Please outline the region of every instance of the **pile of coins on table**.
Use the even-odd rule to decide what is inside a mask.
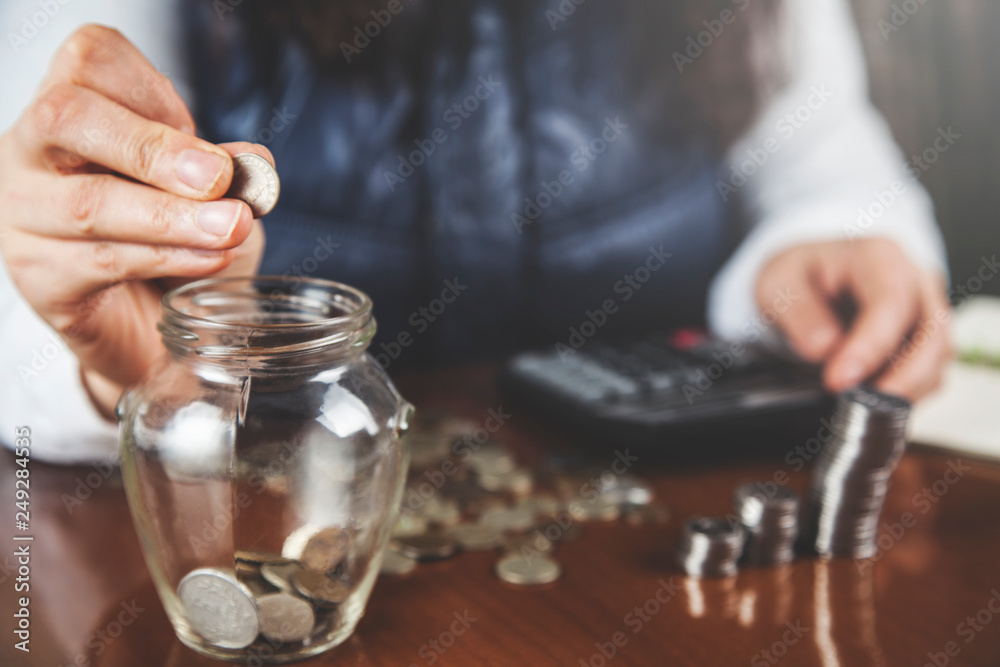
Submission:
[[[731,576],[737,572],[737,561],[754,566],[772,566],[790,562],[795,559],[797,541],[802,550],[824,556],[867,558],[875,553],[878,524],[891,477],[906,448],[905,434],[910,405],[906,400],[867,389],[855,389],[839,396],[830,440],[824,447],[812,473],[808,497],[802,508],[794,491],[771,482],[742,484],[734,493],[735,512],[726,518],[699,518],[688,521],[677,552],[678,563],[688,575],[698,577]]]
[[[839,396],[833,421],[834,429],[833,439],[823,448],[814,470],[807,500],[807,519],[811,530],[809,544],[819,555],[863,559],[875,554],[878,525],[891,477],[906,448],[906,427],[911,405],[907,400],[866,389],[857,389]]]
[[[382,566],[382,574],[401,575],[415,570],[417,563],[445,559],[463,552],[500,552],[494,571],[502,581],[519,586],[547,584],[560,578],[561,568],[555,557],[556,546],[578,540],[583,522],[612,522],[621,518],[632,524],[665,523],[668,519],[667,509],[655,503],[650,485],[633,475],[593,469],[555,458],[531,470],[519,466],[510,450],[495,441],[477,441],[471,436],[484,433],[476,424],[449,417],[437,417],[416,425],[407,437],[411,453],[410,473],[400,510],[400,516]]]
[[[352,534],[348,528],[304,526],[285,540],[282,555],[235,550],[234,571],[218,568],[199,568],[186,575],[178,585],[177,594],[184,608],[186,620],[201,637],[214,646],[227,649],[242,649],[261,638],[276,645],[307,641],[312,635],[329,633],[339,621],[338,608],[355,589],[355,578],[348,573],[346,558],[351,546]]]

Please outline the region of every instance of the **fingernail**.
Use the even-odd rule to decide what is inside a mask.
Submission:
[[[197,216],[197,224],[203,231],[218,237],[227,237],[234,229],[238,221],[242,205],[238,202],[224,201],[213,201],[200,206]]]
[[[203,192],[210,190],[217,180],[225,165],[225,161],[223,157],[213,153],[196,149],[186,149],[179,156],[176,170],[179,180],[190,187]]]

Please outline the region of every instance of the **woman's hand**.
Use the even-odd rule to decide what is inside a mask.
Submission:
[[[757,299],[762,308],[769,306],[779,290],[790,290],[792,305],[782,313],[777,313],[777,323],[792,346],[805,360],[824,364],[824,381],[831,391],[843,391],[871,378],[881,390],[917,400],[938,386],[951,351],[948,327],[950,308],[942,276],[919,269],[893,241],[881,239],[820,243],[794,247],[773,258],[761,273],[757,285]],[[835,303],[849,297],[856,312],[848,326],[837,316]]]
[[[171,84],[118,31],[91,25],[76,32],[58,52],[35,100],[8,134],[0,138],[0,248],[13,282],[33,309],[60,334],[79,359],[85,382],[99,408],[108,415],[123,388],[138,381],[163,349],[155,327],[165,284],[225,273],[246,275],[255,273],[263,250],[263,231],[245,203],[222,198],[232,179],[232,154],[255,152],[274,162],[266,148],[248,144],[214,145],[197,138],[191,115]]]

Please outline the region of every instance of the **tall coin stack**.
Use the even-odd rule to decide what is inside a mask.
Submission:
[[[807,515],[811,531],[808,543],[819,555],[863,559],[874,555],[879,520],[886,496],[890,479],[906,447],[905,434],[911,404],[904,399],[868,389],[855,389],[839,396],[833,423],[833,437],[824,447],[814,469],[809,494]]]
[[[788,563],[795,559],[795,545],[798,533],[799,498],[793,490],[773,484],[747,483],[737,488],[734,494],[735,513],[746,531],[747,537],[744,555],[747,564],[754,566],[768,566]]]

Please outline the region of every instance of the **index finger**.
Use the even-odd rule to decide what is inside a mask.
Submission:
[[[87,25],[76,31],[64,44],[54,58],[50,69],[49,85],[68,82],[91,89],[139,115],[190,134],[194,133],[195,125],[189,110],[167,77],[160,73],[132,43],[115,29],[98,25]]]

